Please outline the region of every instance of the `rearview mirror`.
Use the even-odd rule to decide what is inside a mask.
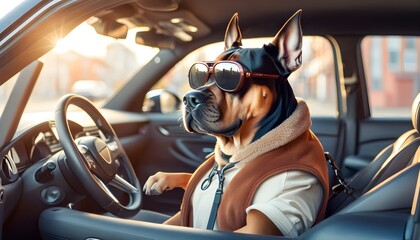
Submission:
[[[166,49],[174,49],[175,45],[175,39],[172,37],[152,31],[140,31],[142,32],[137,32],[135,42],[138,44],[154,47]]]
[[[127,36],[128,31],[128,27],[126,25],[113,20],[112,20],[99,19],[90,25],[94,27],[94,28],[97,33],[103,35],[111,37],[118,39],[125,39]]]

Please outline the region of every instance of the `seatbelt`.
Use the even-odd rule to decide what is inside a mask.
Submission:
[[[201,190],[205,190],[210,186],[212,179],[215,174],[217,174],[219,182],[218,188],[217,188],[213,202],[212,208],[210,214],[206,230],[213,230],[217,216],[217,212],[221,201],[221,199],[223,192],[224,178],[225,180],[224,173],[224,172],[231,168],[235,166],[236,163],[229,163],[222,168],[221,170],[217,170],[217,162],[211,171],[210,170],[209,176],[205,179],[201,185]]]
[[[340,170],[340,169],[333,158],[330,154],[329,152],[324,152],[324,153],[326,160],[330,165],[333,171],[334,175],[338,181],[338,184],[332,187],[332,197],[337,195],[340,192],[344,190],[345,193],[350,196],[351,195],[353,194],[354,190],[354,189],[349,186],[346,182]]]

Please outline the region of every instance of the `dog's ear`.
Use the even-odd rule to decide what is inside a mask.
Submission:
[[[226,50],[232,47],[237,47],[242,46],[242,34],[239,26],[239,22],[238,13],[235,13],[231,19],[227,27],[224,40],[225,44],[225,50]]]
[[[278,56],[278,60],[285,70],[290,73],[296,70],[301,66],[302,62],[302,32],[300,19],[302,10],[298,10],[283,26],[274,38],[272,42],[278,49],[279,54]]]

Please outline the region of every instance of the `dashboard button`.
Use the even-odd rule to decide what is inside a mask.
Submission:
[[[44,188],[41,192],[41,197],[44,202],[45,203],[49,205],[54,205],[60,203],[64,198],[64,191],[60,188],[56,186],[50,186],[46,188]]]

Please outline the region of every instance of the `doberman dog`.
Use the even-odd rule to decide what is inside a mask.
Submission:
[[[183,99],[183,124],[187,131],[215,136],[217,140],[214,155],[201,165],[193,175],[188,173],[166,173],[160,172],[150,177],[144,187],[145,194],[160,194],[164,191],[179,187],[186,189],[180,212],[165,223],[203,228],[227,230],[250,233],[273,234],[289,236],[297,236],[323,218],[328,192],[327,169],[321,144],[309,128],[311,124],[309,111],[304,101],[296,97],[287,79],[290,74],[302,65],[302,32],[300,23],[301,9],[289,19],[275,36],[271,43],[265,45],[261,48],[242,48],[242,35],[239,25],[238,14],[234,15],[228,25],[225,36],[225,50],[213,61],[196,62],[189,70],[189,83],[193,90],[186,93]]]

